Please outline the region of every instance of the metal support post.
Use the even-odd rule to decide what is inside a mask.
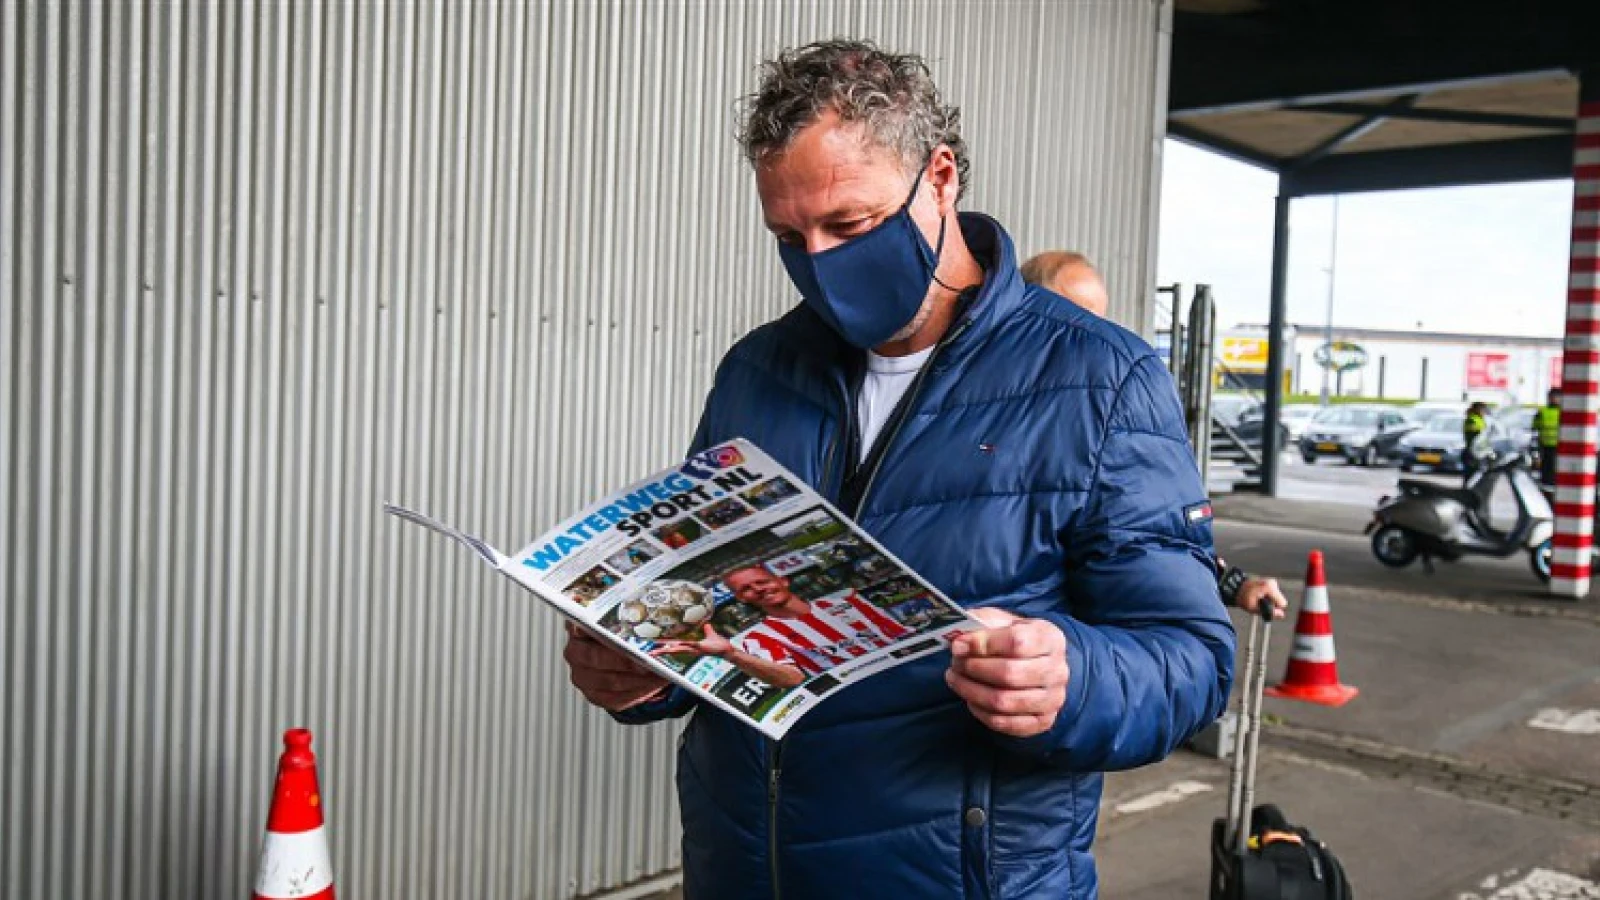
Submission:
[[[1186,389],[1184,397],[1191,442],[1202,474],[1209,470],[1211,447],[1213,376],[1213,349],[1215,341],[1215,309],[1209,285],[1197,285],[1190,309],[1185,373]]]
[[[1169,330],[1169,345],[1168,352],[1170,372],[1176,380],[1181,372],[1181,349],[1182,345],[1181,334],[1182,284],[1176,282],[1171,285],[1156,288],[1158,293],[1171,293],[1171,312]]]
[[[1285,346],[1287,262],[1289,246],[1289,218],[1291,198],[1282,194],[1275,199],[1271,289],[1264,416],[1262,439],[1261,490],[1267,496],[1277,496],[1280,450],[1278,424],[1283,404],[1283,379],[1286,350]]]

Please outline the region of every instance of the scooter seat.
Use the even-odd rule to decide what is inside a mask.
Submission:
[[[1399,486],[1404,493],[1448,498],[1457,501],[1469,509],[1477,509],[1480,503],[1480,497],[1469,489],[1448,487],[1429,481],[1403,478],[1399,480]]]

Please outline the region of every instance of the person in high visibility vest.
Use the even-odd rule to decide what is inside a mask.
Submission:
[[[1464,445],[1462,457],[1465,477],[1470,479],[1473,474],[1486,463],[1493,454],[1487,438],[1487,405],[1481,402],[1474,402],[1469,406],[1463,424]]]
[[[1548,393],[1547,404],[1538,411],[1536,421],[1540,459],[1540,470],[1541,478],[1546,485],[1554,485],[1556,480],[1556,470],[1557,448],[1559,441],[1559,427],[1561,391],[1553,387]]]

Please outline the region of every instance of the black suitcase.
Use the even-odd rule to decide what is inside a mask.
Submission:
[[[1306,828],[1293,826],[1277,807],[1270,804],[1254,805],[1255,780],[1268,642],[1271,628],[1269,606],[1263,603],[1263,618],[1251,617],[1244,669],[1245,679],[1235,737],[1226,817],[1214,820],[1212,828],[1210,900],[1350,900],[1352,893],[1338,858]]]

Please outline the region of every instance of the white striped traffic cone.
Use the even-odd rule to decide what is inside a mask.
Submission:
[[[1302,604],[1297,620],[1292,650],[1285,677],[1282,682],[1265,690],[1266,695],[1280,698],[1298,700],[1329,706],[1342,706],[1359,693],[1357,688],[1339,683],[1331,616],[1322,551],[1313,549],[1310,554]]]
[[[285,750],[281,757],[253,897],[257,900],[335,900],[330,854],[323,826],[322,801],[317,779],[315,758],[310,749],[312,735],[307,729],[291,729],[284,734]]]

